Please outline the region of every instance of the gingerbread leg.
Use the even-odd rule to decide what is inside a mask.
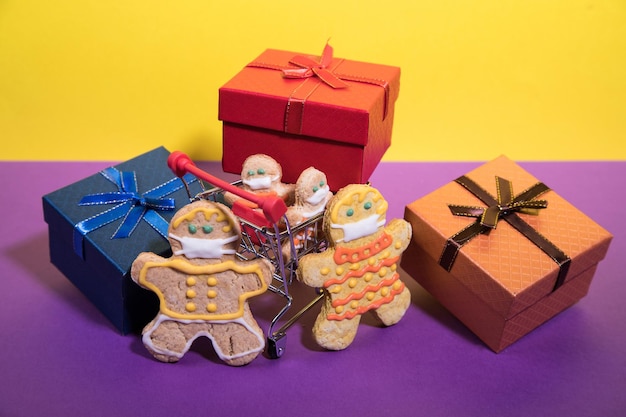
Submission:
[[[210,335],[215,351],[222,360],[229,365],[234,366],[240,366],[248,364],[258,356],[265,346],[265,340],[263,332],[254,319],[248,314],[244,314],[244,317],[233,321],[221,323],[212,323],[213,329]],[[219,328],[219,332],[215,330]]]
[[[142,332],[143,336],[142,340],[145,346],[155,358],[163,362],[177,362],[189,348],[189,341],[181,328],[186,324],[171,320],[164,316],[160,315],[147,325]]]
[[[322,307],[322,309],[315,322],[313,328],[313,334],[316,341],[320,346],[330,350],[342,350],[348,347],[354,339],[362,316],[358,315],[351,319],[335,320],[330,320],[327,318],[329,313],[335,313],[334,309],[330,304],[330,300],[326,300]]]
[[[411,295],[409,290],[405,287],[403,291],[399,294],[389,303],[382,305],[377,309],[376,308],[375,313],[386,326],[390,326],[397,323],[402,318],[409,306],[411,301]]]

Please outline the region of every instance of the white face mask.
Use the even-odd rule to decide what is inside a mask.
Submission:
[[[323,201],[326,197],[327,196],[329,191],[329,187],[328,186],[324,186],[324,187],[319,188],[313,195],[306,200],[307,203],[312,205],[316,205]]]
[[[213,259],[217,259],[226,254],[235,254],[237,250],[224,248],[224,246],[238,239],[237,235],[226,238],[217,239],[199,238],[187,237],[189,236],[180,237],[170,233],[169,236],[174,239],[178,240],[181,244],[182,248],[174,252],[175,255],[183,255],[190,259],[196,258]]]
[[[339,242],[347,242],[370,235],[376,232],[380,226],[384,226],[386,219],[378,220],[380,216],[379,214],[373,214],[373,215],[352,223],[341,224],[331,223],[331,228],[342,229],[344,233],[344,238],[337,241]]]
[[[254,177],[246,179],[242,179],[242,182],[253,190],[268,189],[271,187],[272,182],[278,179],[278,177],[262,176],[257,176],[259,177]]]

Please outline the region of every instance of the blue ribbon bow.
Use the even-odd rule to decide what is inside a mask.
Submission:
[[[75,253],[84,259],[84,235],[119,219],[124,218],[111,238],[113,239],[129,237],[143,218],[144,220],[162,236],[166,239],[169,223],[156,211],[171,211],[175,209],[175,199],[165,197],[185,186],[180,178],[174,178],[142,194],[138,192],[136,176],[134,171],[120,171],[112,166],[100,172],[105,178],[117,186],[119,191],[90,194],[83,197],[78,204],[82,206],[116,204],[115,206],[82,221],[75,225],[73,243]],[[184,178],[187,183],[191,183],[197,179],[188,173]]]

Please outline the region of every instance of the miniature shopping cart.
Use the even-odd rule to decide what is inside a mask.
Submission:
[[[231,193],[240,198],[233,202],[231,208],[241,225],[242,239],[237,255],[242,260],[265,258],[273,264],[275,270],[272,283],[269,287],[270,291],[282,297],[284,304],[272,320],[266,333],[268,354],[272,358],[280,358],[286,350],[286,332],[305,312],[309,310],[323,298],[322,291],[318,290],[316,296],[299,311],[288,319],[284,319],[293,303],[293,298],[288,289],[296,273],[299,258],[308,253],[324,251],[327,243],[321,236],[323,212],[292,228],[286,216],[287,206],[280,197],[272,195],[260,196],[240,188],[241,181],[230,183],[213,176],[198,168],[186,154],[176,151],[168,157],[168,166],[184,182],[183,176],[189,173],[206,182],[213,187],[193,196],[189,192],[186,182],[185,185],[191,200],[204,199],[225,203],[224,196],[226,192]]]

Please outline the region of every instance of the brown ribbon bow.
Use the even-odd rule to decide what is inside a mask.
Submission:
[[[499,220],[504,220],[532,242],[557,263],[559,267],[559,272],[553,291],[563,284],[571,262],[570,258],[556,246],[533,228],[515,213],[521,213],[537,215],[539,209],[547,208],[547,200],[534,200],[551,189],[540,181],[516,196],[514,196],[512,182],[496,176],[497,198],[493,196],[468,177],[462,176],[454,180],[485,203],[487,207],[482,207],[455,205],[448,205],[453,215],[472,217],[476,217],[477,221],[470,224],[448,239],[440,258],[439,262],[441,266],[450,271],[461,247],[480,234],[487,234],[496,227]]]
[[[550,189],[542,183],[538,183],[524,192],[514,197],[513,191],[512,182],[497,176],[496,177],[497,199],[494,203],[485,208],[472,206],[449,205],[451,212],[455,215],[459,216],[476,217],[480,219],[480,224],[492,229],[496,228],[498,220],[514,212],[522,212],[527,214],[538,215],[538,209],[547,208],[548,204],[546,200],[532,200]]]

